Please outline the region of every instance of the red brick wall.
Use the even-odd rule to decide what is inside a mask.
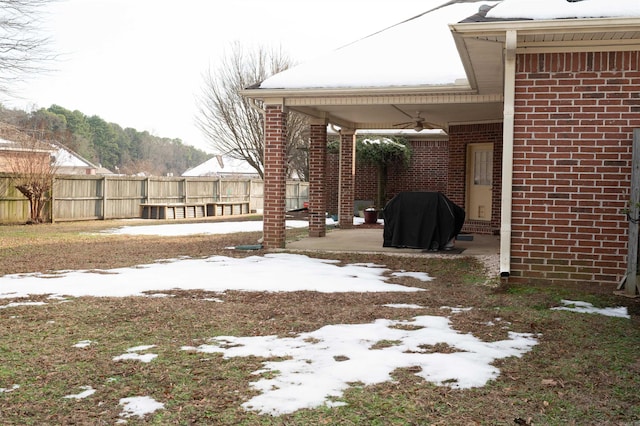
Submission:
[[[449,130],[449,142],[448,146],[449,166],[448,181],[446,195],[455,203],[464,208],[466,203],[466,161],[467,145],[473,143],[493,143],[493,175],[492,208],[491,222],[466,220],[462,231],[481,233],[496,233],[500,227],[500,210],[502,189],[502,148],[503,128],[502,123],[481,124],[451,126]]]
[[[448,157],[447,141],[416,140],[411,142],[412,150],[412,159],[408,169],[398,166],[388,169],[387,190],[387,201],[401,191],[435,191],[446,192]],[[354,199],[359,200],[377,200],[377,172],[375,167],[357,164],[356,173]],[[337,211],[338,165],[338,153],[330,153],[327,158],[327,166],[326,181],[327,207],[330,212]]]
[[[266,249],[283,248],[285,244],[285,217],[286,205],[285,201],[286,193],[286,165],[285,161],[286,157],[285,145],[286,133],[286,126],[282,107],[278,105],[267,105],[265,109],[265,160],[264,183],[264,211],[263,220],[264,240],[263,244]]]
[[[354,190],[355,186],[355,176],[353,164],[354,158],[354,150],[355,138],[354,133],[347,133],[343,131],[340,136],[341,137],[340,150],[340,155],[341,161],[339,165],[340,180],[339,185],[339,224],[341,228],[345,229],[353,227]]]
[[[412,152],[410,167],[406,168],[399,166],[390,167],[388,174],[387,191],[387,201],[400,192],[411,191],[446,192],[448,168],[448,148],[447,141],[438,141],[416,140],[411,142]]]
[[[337,215],[338,211],[338,188],[339,178],[338,174],[339,166],[339,154],[328,152],[326,159],[325,188],[325,192],[326,208],[329,214],[333,215]]]
[[[626,271],[627,234],[628,225],[622,212],[629,199],[633,127],[640,127],[640,52],[613,52],[609,53],[566,53],[517,55],[514,151],[512,246],[511,280],[567,283],[584,282],[616,284]]]
[[[327,151],[326,145],[327,135],[327,127],[325,123],[321,125],[310,125],[309,163],[310,167],[309,172],[309,235],[313,237],[321,237],[326,235],[326,228],[325,211],[326,207],[325,194],[325,175]]]

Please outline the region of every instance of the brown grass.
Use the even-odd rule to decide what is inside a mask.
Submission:
[[[640,387],[640,335],[638,301],[582,291],[543,287],[519,287],[487,288],[482,266],[473,259],[460,256],[438,259],[422,256],[413,258],[383,255],[333,254],[324,256],[345,262],[375,262],[392,270],[426,271],[436,279],[426,283],[410,278],[393,278],[393,282],[428,289],[418,293],[335,293],[297,292],[287,293],[175,291],[168,298],[83,298],[37,307],[26,306],[0,310],[0,388],[20,383],[20,390],[0,394],[1,424],[114,424],[120,416],[119,398],[135,395],[150,395],[167,406],[142,420],[129,419],[129,424],[262,424],[285,425],[328,424],[395,424],[498,425],[531,424],[622,425],[640,421],[637,391]],[[181,351],[183,345],[198,346],[214,335],[291,335],[315,330],[325,325],[367,323],[379,318],[408,319],[418,315],[443,315],[450,315],[453,328],[488,341],[505,340],[509,331],[539,333],[539,344],[526,356],[497,361],[501,376],[480,389],[455,390],[426,383],[410,368],[395,371],[395,381],[366,387],[355,384],[345,395],[346,407],[305,410],[281,417],[260,416],[239,406],[256,393],[248,386],[263,361],[255,357],[224,359],[218,355]],[[71,269],[106,269],[183,256],[200,257],[216,255],[236,256],[261,255],[263,251],[231,251],[228,246],[256,243],[259,233],[212,236],[166,237],[138,237],[95,234],[100,230],[132,222],[127,221],[0,227],[0,274]],[[599,306],[626,305],[635,316],[630,320],[549,310],[562,298],[586,300]],[[128,348],[140,344],[155,344],[158,358],[149,364],[111,361]],[[61,396],[79,392],[79,386],[91,384],[98,392],[83,400],[65,400]],[[420,310],[383,307],[390,303],[409,303],[425,306]],[[423,348],[425,352],[449,352],[454,349],[442,343]],[[74,349],[71,345],[85,339],[95,341],[87,349]],[[444,306],[474,307],[453,316]],[[306,231],[289,231],[289,238],[296,238]],[[208,297],[223,299],[223,303],[202,300]],[[394,343],[381,341],[380,348]],[[28,300],[46,300],[43,296]]]

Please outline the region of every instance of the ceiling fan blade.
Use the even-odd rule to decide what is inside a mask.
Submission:
[[[392,107],[403,114],[409,118],[413,120],[414,118],[414,117],[403,110],[395,105],[391,104]]]

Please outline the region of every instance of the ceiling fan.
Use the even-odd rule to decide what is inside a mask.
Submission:
[[[426,119],[422,116],[420,111],[416,111],[416,115],[414,116],[411,115],[399,108],[394,105],[392,105],[395,109],[407,116],[411,121],[400,123],[395,124],[394,127],[398,127],[403,129],[412,128],[417,132],[419,132],[425,129],[429,129],[438,128],[439,126],[429,122],[425,121]]]

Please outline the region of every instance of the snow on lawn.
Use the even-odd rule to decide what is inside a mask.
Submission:
[[[561,303],[566,306],[550,308],[553,310],[563,310],[581,313],[598,314],[615,317],[626,318],[630,318],[626,307],[604,308],[596,308],[590,303],[581,301],[561,300]]]
[[[158,224],[131,226],[124,226],[103,231],[102,233],[118,235],[144,235],[167,236],[180,236],[204,234],[208,235],[217,234],[223,234],[247,232],[263,232],[263,221],[240,221],[218,222],[187,223],[165,224]],[[308,221],[304,220],[286,220],[285,224],[287,228],[301,228],[308,227]],[[353,217],[353,225],[362,225],[365,218]],[[326,218],[326,224],[330,226],[338,223],[330,218]],[[377,223],[384,223],[381,218]]]
[[[520,357],[538,343],[532,334],[509,332],[507,340],[485,342],[468,333],[461,333],[451,328],[449,316],[416,316],[411,321],[380,319],[368,324],[350,324],[328,325],[315,331],[293,337],[261,336],[247,337],[219,336],[198,347],[184,346],[183,350],[222,354],[224,358],[251,356],[282,359],[278,361],[266,360],[261,370],[254,372],[257,378],[251,385],[261,393],[243,404],[244,409],[275,415],[290,413],[303,408],[345,405],[339,399],[352,383],[374,384],[392,380],[391,374],[396,368],[420,367],[415,374],[434,384],[460,389],[482,386],[500,374],[493,361],[508,357]],[[23,298],[31,294],[49,294],[53,300],[61,295],[111,297],[140,296],[147,292],[159,292],[176,289],[222,292],[229,290],[260,291],[377,292],[415,292],[424,290],[386,282],[388,269],[380,265],[363,263],[337,266],[337,261],[311,258],[303,255],[280,253],[238,258],[215,256],[204,259],[177,259],[133,267],[95,271],[62,271],[50,274],[15,274],[0,277],[0,299]],[[126,422],[125,418],[144,415],[163,408],[163,404],[147,396],[120,399],[123,409],[119,423]],[[585,302],[563,301],[566,306],[557,308],[629,317],[624,308],[597,309]],[[148,362],[156,358],[156,354],[144,353],[156,345],[130,347],[125,354],[114,357],[114,361],[132,360]],[[176,225],[154,225],[162,228],[160,234],[191,232],[195,225],[202,234],[204,224],[180,224]],[[450,315],[463,314],[472,307],[442,307]],[[425,273],[401,273],[396,274],[426,281],[432,279]],[[88,385],[82,393],[64,397],[76,399],[87,397],[94,392]],[[387,304],[389,308],[421,309],[421,305],[403,304]],[[39,305],[43,302],[8,303],[0,308]],[[94,342],[83,340],[73,345],[81,350]],[[0,388],[0,393],[19,390],[18,384],[10,388]],[[230,224],[213,223],[219,233]],[[436,352],[435,347],[447,347],[446,353]],[[245,230],[247,222],[240,222]],[[130,231],[144,227],[131,227]]]
[[[77,394],[73,394],[64,396],[63,398],[68,399],[83,399],[88,397],[92,395],[97,391],[90,386],[82,386],[79,388],[84,390],[83,391]]]
[[[153,412],[164,408],[164,404],[159,402],[148,396],[141,396],[137,397],[133,397],[123,398],[119,400],[119,404],[123,406],[123,410],[120,416],[127,418],[135,416],[142,418],[147,414],[153,413]],[[127,423],[122,419],[116,423]]]
[[[230,222],[183,223],[173,224],[145,225],[135,226],[125,226],[103,231],[103,233],[113,234],[136,235],[178,236],[204,234],[222,234],[246,232],[263,232],[263,221],[232,221]],[[298,220],[286,220],[286,228],[302,228],[308,226],[308,221]]]
[[[113,361],[117,361],[134,360],[139,361],[144,363],[148,363],[159,356],[156,354],[149,353],[143,354],[138,353],[143,352],[155,347],[157,345],[142,345],[127,349],[126,353],[113,358]]]
[[[11,388],[0,388],[0,393],[7,393],[12,392],[20,388],[20,385],[16,384],[13,384]]]
[[[222,353],[224,358],[256,356],[265,358],[282,357],[284,360],[263,362],[263,369],[254,372],[255,376],[267,375],[250,384],[262,393],[244,403],[242,407],[265,414],[280,415],[306,408],[313,408],[324,405],[330,406],[345,405],[339,399],[351,383],[376,384],[392,380],[391,374],[396,368],[419,367],[420,371],[415,374],[435,384],[459,389],[483,386],[499,375],[499,370],[491,364],[496,360],[512,356],[520,357],[538,343],[532,334],[509,332],[509,340],[484,342],[468,333],[463,334],[452,329],[448,318],[437,316],[419,316],[407,321],[396,321],[381,319],[369,324],[353,324],[331,325],[293,337],[262,336],[250,337],[219,336],[211,339],[210,343],[196,347],[186,346],[182,349],[207,353]],[[443,343],[454,350],[449,353],[434,352],[431,347]]]
[[[336,266],[337,261],[311,258],[303,255],[282,253],[238,258],[215,256],[203,259],[180,259],[133,267],[102,270],[63,271],[53,274],[36,273],[7,275],[0,277],[0,298],[18,298],[38,294],[62,295],[79,297],[83,296],[112,297],[141,296],[144,292],[168,290],[200,290],[222,292],[227,290],[276,292],[282,291],[355,292],[416,292],[422,289],[387,283],[384,274],[388,269],[377,265],[355,264]],[[415,276],[425,281],[431,279],[425,272]]]
[[[46,303],[44,302],[34,302],[29,301],[25,302],[15,302],[0,306],[0,309],[4,309],[9,308],[21,306],[39,306],[46,305]]]

